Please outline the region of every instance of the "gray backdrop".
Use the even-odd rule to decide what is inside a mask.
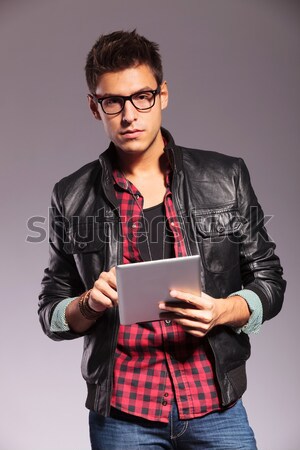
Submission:
[[[299,86],[300,2],[288,0],[151,0],[106,1],[96,0],[0,0],[0,71],[1,83],[0,106],[1,172],[1,337],[1,417],[0,450],[87,450],[89,446],[84,383],[80,376],[81,341],[54,343],[42,334],[36,312],[42,272],[47,263],[47,210],[53,185],[57,180],[97,157],[108,144],[101,125],[93,119],[87,107],[84,68],[86,54],[99,34],[119,29],[134,29],[160,43],[170,94],[170,103],[163,122],[180,144],[218,151],[243,157],[249,167],[254,187],[266,214],[273,216],[268,225],[269,232],[276,242],[288,282],[285,305],[280,315],[264,325],[260,334],[252,338],[253,354],[248,366],[248,390],[244,400],[261,450],[300,450],[299,412],[299,351],[297,347],[299,314],[299,242]],[[43,232],[28,230],[26,221],[38,215],[35,223]],[[27,240],[43,240],[37,244]]]

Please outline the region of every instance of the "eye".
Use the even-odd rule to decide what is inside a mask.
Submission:
[[[146,92],[141,92],[135,95],[134,96],[134,100],[138,100],[140,101],[147,100],[151,99],[152,95],[152,93],[148,91]]]
[[[122,103],[122,99],[119,97],[109,97],[105,99],[104,98],[103,104],[104,102],[104,105],[109,107],[110,106],[118,105]]]

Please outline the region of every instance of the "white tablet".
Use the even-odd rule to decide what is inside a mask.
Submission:
[[[120,324],[127,325],[141,322],[159,320],[160,311],[157,304],[161,301],[175,300],[169,295],[170,289],[175,289],[194,294],[199,295],[201,291],[200,274],[200,255],[190,256],[120,265],[117,265],[116,270],[117,287],[119,302]]]

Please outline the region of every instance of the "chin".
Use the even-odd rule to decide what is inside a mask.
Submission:
[[[148,149],[148,146],[144,144],[146,143],[142,143],[137,140],[136,141],[132,141],[129,143],[122,144],[118,146],[119,149],[125,153],[141,153]]]
[[[135,149],[131,148],[120,148],[121,151],[126,154],[140,154],[144,153],[147,149],[144,149],[140,147]]]

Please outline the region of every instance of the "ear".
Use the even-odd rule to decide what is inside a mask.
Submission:
[[[166,108],[168,104],[168,90],[167,83],[168,82],[164,81],[163,82],[161,85],[160,100],[161,98],[161,108],[162,110]]]
[[[101,120],[101,118],[98,107],[98,103],[96,103],[92,95],[90,94],[87,95],[87,96],[89,107],[93,115],[96,120]]]

